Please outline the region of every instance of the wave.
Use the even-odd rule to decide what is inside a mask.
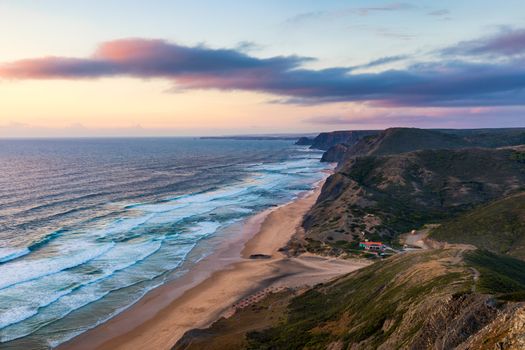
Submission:
[[[15,323],[0,330],[0,342],[6,342],[28,336],[47,326],[60,321],[70,314],[75,311],[93,304],[101,300],[110,294],[116,292],[151,281],[164,275],[171,270],[175,269],[183,263],[187,255],[197,243],[190,246],[180,255],[175,264],[166,267],[161,271],[154,272],[147,276],[143,276],[139,278],[133,275],[135,279],[127,283],[119,284],[119,286],[105,290],[100,290],[100,288],[95,282],[78,288],[66,295],[62,296],[52,303],[39,309],[38,312],[26,319],[46,317],[42,312],[54,307],[59,310],[52,310],[54,318],[45,320],[37,320],[33,322],[33,326],[21,324],[21,327],[10,329],[18,324]],[[131,303],[111,314],[112,315],[101,320],[94,325],[86,327],[76,334],[81,333],[110,318],[120,312],[126,309],[141,298],[145,294],[149,291],[161,285],[162,281],[155,285],[147,286],[139,296]],[[125,268],[116,272],[125,272]],[[66,340],[71,338],[71,336],[65,338]],[[61,342],[66,341],[62,339]]]
[[[108,251],[115,246],[115,242],[102,245],[88,244],[84,243],[68,252],[60,252],[65,254],[54,259],[37,259],[25,261],[19,261],[9,262],[2,265],[0,284],[0,290],[7,288],[14,285],[34,280],[46,276],[87,263]],[[64,255],[70,259],[63,259]]]
[[[0,248],[0,263],[4,263],[18,258],[21,257],[30,253],[30,249],[28,248]]]
[[[119,251],[114,248],[104,255],[91,261],[91,266],[100,266],[101,261],[113,262],[104,264],[108,267],[103,273],[90,280],[83,283],[74,283],[72,278],[71,281],[62,281],[63,284],[70,283],[69,287],[64,288],[53,292],[49,291],[44,294],[33,298],[37,303],[31,303],[32,300],[25,299],[28,304],[15,310],[10,309],[6,312],[0,312],[0,329],[10,326],[30,318],[45,308],[61,300],[65,297],[79,291],[83,288],[100,282],[111,277],[116,273],[139,263],[159,250],[162,243],[161,241],[152,241],[145,244],[136,245],[135,250],[139,255],[133,255],[130,247],[122,247]],[[18,290],[12,290],[10,294],[24,294],[23,287]],[[121,261],[125,257],[131,258],[131,261]],[[51,281],[45,281],[48,285]]]
[[[71,312],[101,299],[110,292],[119,290],[144,281],[152,279],[182,264],[186,256],[198,241],[214,233],[222,225],[216,222],[201,222],[192,228],[190,233],[191,237],[185,237],[190,246],[176,254],[178,258],[174,265],[166,266],[151,276],[139,275],[140,280],[132,283],[119,283],[119,287],[104,291],[100,289],[101,283],[114,277],[116,273],[123,271],[138,264],[159,251],[165,238],[132,244],[125,244],[114,248],[89,262],[90,267],[103,272],[93,278],[82,283],[77,282],[73,279],[63,279],[69,276],[67,271],[62,271],[63,276],[47,276],[48,280],[41,281],[40,285],[64,285],[69,283],[70,287],[32,297],[38,304],[20,306],[0,314],[0,329],[15,325],[39,314],[42,318],[42,312],[59,303],[67,305],[66,310],[58,315],[54,314],[53,320],[58,320]],[[27,295],[30,286],[24,286],[10,290],[10,295]],[[13,331],[9,331],[10,336],[2,336],[2,342],[18,338]],[[38,322],[38,329],[44,324],[49,324],[52,320],[48,320],[44,322]],[[91,294],[86,288],[92,288],[96,290]],[[37,330],[33,329],[30,333],[26,332],[22,336],[26,336]],[[49,279],[55,279],[55,284]],[[69,275],[76,275],[75,273],[69,273]],[[32,289],[37,289],[34,285]],[[2,297],[6,297],[5,292]]]

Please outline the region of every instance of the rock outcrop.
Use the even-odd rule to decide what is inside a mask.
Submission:
[[[345,158],[350,146],[349,146],[345,144],[337,144],[337,145],[330,147],[327,151],[323,153],[321,160],[321,162],[334,162],[338,163],[343,161]]]
[[[312,145],[313,141],[313,138],[305,137],[300,137],[295,143],[295,145]]]

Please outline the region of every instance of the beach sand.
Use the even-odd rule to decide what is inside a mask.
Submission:
[[[315,190],[288,204],[266,211],[251,218],[244,224],[242,235],[223,246],[218,248],[216,252],[196,265],[192,270],[179,279],[155,289],[147,294],[138,302],[117,316],[61,345],[58,349],[65,350],[101,349],[105,350],[130,349],[170,349],[185,332],[194,328],[202,328],[208,326],[220,317],[232,312],[232,305],[240,299],[268,287],[296,287],[315,284],[329,280],[367,265],[366,261],[344,260],[314,256],[305,254],[295,258],[288,258],[279,251],[294,235],[305,213],[315,202],[320,192],[322,182]],[[272,257],[265,259],[248,259],[253,254],[264,254]]]

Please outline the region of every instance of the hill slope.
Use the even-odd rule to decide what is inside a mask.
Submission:
[[[525,183],[525,148],[510,149],[499,149],[426,150],[395,155],[358,157],[352,158],[343,164],[336,173],[328,178],[316,203],[306,216],[303,225],[308,239],[331,244],[341,240],[349,242],[364,238],[375,239],[386,239],[429,223],[441,222],[465,212],[475,207],[520,191]]]
[[[471,145],[461,137],[444,133],[439,131],[413,128],[390,128],[382,132],[378,135],[365,138],[362,139],[349,149],[346,155],[347,158],[352,156],[361,155],[382,155],[395,154],[419,150],[438,149],[455,149],[467,147]]]
[[[231,318],[218,321],[210,329],[190,332],[176,345],[174,349],[214,349],[220,338],[222,348],[239,349],[449,349],[475,343],[491,345],[504,342],[522,342],[519,314],[524,309],[523,304],[505,301],[508,295],[525,291],[525,262],[459,247],[452,247],[448,249],[415,252],[398,255],[355,272],[330,283],[318,286],[298,296],[276,295],[268,302],[260,304],[249,310],[243,310]],[[505,280],[504,290],[494,290],[493,279]],[[478,281],[473,269],[481,271]],[[498,332],[486,332],[486,329],[505,330]],[[259,320],[253,315],[260,314]]]
[[[449,134],[459,136],[461,137],[472,146],[496,148],[499,147],[512,146],[525,144],[525,128],[498,128],[494,129],[444,129],[439,131]]]
[[[502,254],[506,254],[523,259],[525,259],[525,192],[505,198],[475,209],[444,223],[430,232],[430,237],[439,241],[444,241],[452,243],[465,243]]]
[[[372,155],[385,155],[396,154],[420,150],[443,149],[454,149],[480,147],[493,148],[525,144],[525,129],[490,129],[468,130],[435,130],[412,128],[389,128],[377,134],[361,137],[358,141],[351,145],[345,144],[345,148],[336,147],[340,145],[335,145],[327,149],[324,161],[342,161],[355,156]]]

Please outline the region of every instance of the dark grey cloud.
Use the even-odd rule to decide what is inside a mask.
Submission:
[[[117,76],[130,76],[140,78],[164,78],[172,80],[177,90],[200,89],[240,90],[264,92],[276,95],[288,103],[314,104],[327,102],[360,101],[385,106],[476,106],[525,105],[525,60],[521,58],[500,62],[476,63],[450,60],[413,64],[403,69],[393,69],[375,73],[354,73],[355,67],[336,67],[317,70],[303,68],[313,58],[293,56],[278,56],[266,58],[258,58],[234,49],[213,49],[203,46],[188,47],[159,40],[127,39],[104,43],[89,58],[48,57],[16,61],[0,65],[0,77],[8,79],[80,79]],[[378,65],[403,59],[403,56],[389,56],[370,62],[368,66]]]
[[[41,79],[64,78],[92,78],[121,75],[127,75],[146,78],[155,77],[209,76],[220,76],[247,73],[251,74],[289,70],[311,60],[312,58],[292,56],[278,56],[266,59],[256,58],[234,49],[212,49],[202,46],[189,47],[167,42],[162,40],[140,39],[124,39],[103,43],[90,58],[47,57],[32,59],[26,59],[0,65],[0,77],[16,79],[29,78]]]

